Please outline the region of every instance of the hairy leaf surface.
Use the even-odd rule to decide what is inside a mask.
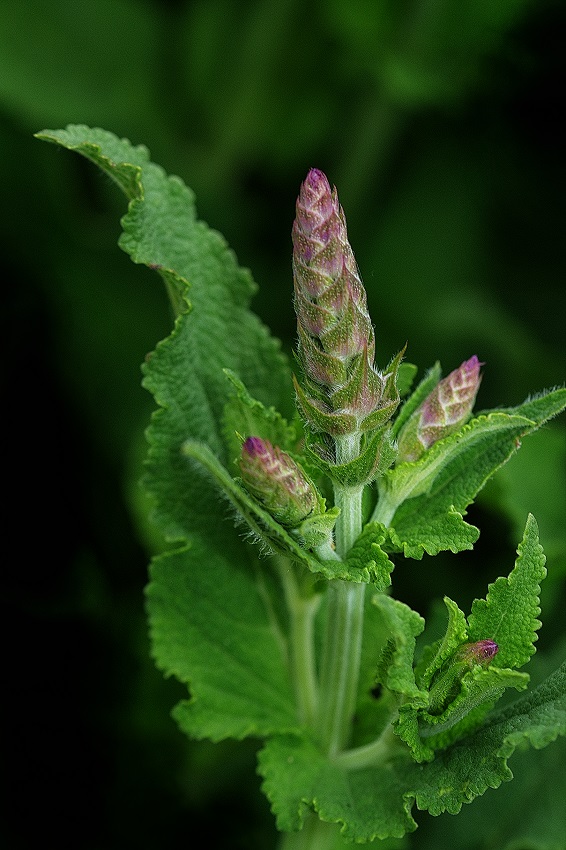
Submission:
[[[494,640],[499,645],[499,650],[492,663],[498,667],[520,667],[526,664],[535,651],[536,632],[541,627],[539,602],[540,582],[546,577],[545,558],[539,542],[537,525],[533,516],[529,515],[515,565],[508,577],[500,577],[490,586],[485,600],[475,600],[468,620],[470,640],[474,641],[486,638]]]
[[[566,733],[566,663],[536,689],[504,710],[493,714],[485,726],[467,738],[438,753],[432,762],[421,765],[397,754],[385,765],[363,767],[347,770],[337,758],[330,763],[309,740],[292,735],[273,738],[260,753],[260,772],[264,778],[264,789],[270,800],[280,829],[291,830],[299,829],[308,810],[312,807],[323,820],[340,824],[345,838],[364,843],[375,838],[398,837],[417,828],[411,813],[413,805],[437,815],[446,812],[457,814],[463,805],[513,777],[507,762],[517,747],[529,745],[539,750]]]
[[[218,740],[228,737],[242,738],[247,735],[266,735],[276,731],[296,728],[297,722],[282,630],[274,611],[265,605],[266,594],[265,579],[249,565],[236,565],[196,540],[186,548],[159,556],[153,561],[147,595],[153,653],[159,667],[190,687],[191,699],[176,706],[175,717],[183,730],[194,737]]]
[[[566,390],[558,388],[505,412],[496,411],[473,419],[459,431],[435,444],[415,463],[404,463],[386,473],[380,488],[380,498],[374,518],[392,526],[391,537],[394,547],[409,557],[420,559],[425,552],[432,555],[444,550],[457,552],[472,548],[479,534],[479,530],[462,519],[466,509],[486,482],[519,448],[521,438],[535,430],[566,407]]]
[[[229,393],[224,368],[234,371],[254,397],[287,413],[291,412],[291,382],[288,367],[277,342],[248,307],[255,285],[248,270],[240,268],[222,236],[197,219],[193,194],[177,176],[167,176],[163,169],[151,162],[146,147],[133,145],[103,130],[73,124],[63,131],[43,131],[39,137],[73,150],[93,161],[116,182],[129,198],[128,212],[121,221],[124,231],[119,244],[136,261],[160,272],[180,313],[170,338],[159,344],[144,367],[144,384],[154,395],[160,407],[148,431],[150,450],[146,486],[156,502],[156,519],[169,540],[186,540],[195,532],[208,532],[212,518],[224,514],[216,492],[207,478],[181,455],[181,444],[189,437],[206,442],[219,458],[226,460],[220,424]],[[214,538],[220,545],[227,545],[231,535],[222,524]]]

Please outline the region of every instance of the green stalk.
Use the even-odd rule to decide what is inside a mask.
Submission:
[[[336,580],[328,585],[327,623],[321,664],[320,705],[318,731],[324,748],[330,757],[335,756],[348,745],[355,706],[359,673],[363,623],[365,585]],[[362,530],[362,487],[347,488],[335,484],[335,503],[341,509],[336,528],[336,552],[339,557],[344,558]],[[344,463],[358,456],[360,439],[359,433],[336,439],[338,463]]]
[[[371,522],[379,522],[388,528],[400,503],[391,500],[386,492],[380,492],[377,504],[371,518]]]
[[[348,744],[357,691],[363,622],[364,598],[365,585],[337,580],[331,583],[328,589],[327,627],[323,651],[320,690],[320,706],[318,731],[325,750],[332,759]]]
[[[320,686],[318,695],[319,711],[315,729],[328,756],[333,758],[344,750],[349,741],[358,685],[363,623],[365,585],[338,580],[329,583],[327,591],[328,597],[327,624],[322,653]],[[362,530],[362,488],[346,488],[335,486],[335,502],[341,511],[336,525],[336,555],[344,558]],[[300,832],[284,834],[279,850],[336,850],[339,826],[321,821],[315,813],[306,817],[304,828]],[[359,452],[359,434],[337,440],[337,460],[342,463],[355,458]]]
[[[314,622],[321,598],[319,594],[304,596],[300,591],[299,585],[291,561],[278,557],[277,565],[284,591],[288,610],[291,618],[290,629],[290,664],[299,720],[301,724],[312,727],[316,717],[318,706],[318,688],[314,650]]]
[[[399,740],[395,735],[393,729],[393,725],[398,715],[398,711],[396,708],[392,713],[381,735],[371,742],[365,745],[349,750],[343,752],[338,755],[336,761],[343,767],[349,770],[359,769],[371,765],[382,763],[389,757],[394,749],[399,746]]]

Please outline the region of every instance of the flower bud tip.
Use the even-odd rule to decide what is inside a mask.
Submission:
[[[486,667],[493,659],[499,650],[498,644],[490,639],[484,639],[473,643],[464,644],[458,651],[457,656],[459,660],[479,664]]]

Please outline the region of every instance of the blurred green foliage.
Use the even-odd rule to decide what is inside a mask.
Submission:
[[[200,216],[223,234],[260,285],[254,308],[291,351],[295,333],[291,298],[290,231],[298,187],[310,166],[318,166],[338,186],[376,327],[378,361],[382,366],[408,340],[408,359],[424,370],[439,358],[447,372],[475,353],[487,364],[477,406],[514,405],[536,390],[562,383],[566,374],[564,273],[563,38],[566,10],[559,0],[329,0],[306,4],[293,0],[94,0],[3,0],[0,4],[0,168],[6,359],[2,374],[9,448],[5,551],[11,553],[8,586],[9,632],[25,653],[8,652],[11,739],[16,756],[7,763],[13,798],[3,825],[11,849],[31,846],[29,810],[43,823],[44,834],[81,848],[167,847],[204,825],[212,847],[275,848],[272,821],[254,773],[254,751],[246,745],[187,744],[166,714],[178,695],[174,682],[163,682],[149,660],[142,597],[151,538],[137,486],[151,401],[140,385],[139,363],[171,326],[169,307],[157,275],[134,265],[116,247],[124,200],[88,163],[32,139],[34,131],[77,123],[96,124],[149,147],[153,159],[194,189]],[[432,577],[427,558],[394,575],[397,594],[426,614],[432,595],[449,593],[463,608],[511,563],[528,509],[535,514],[549,559],[540,658],[560,635],[566,561],[566,437],[563,420],[533,438],[485,491],[469,517],[483,529],[475,552],[435,559]],[[446,817],[441,820],[449,846],[477,850],[502,846],[476,817],[473,830],[455,832]],[[419,849],[424,830],[404,844]]]

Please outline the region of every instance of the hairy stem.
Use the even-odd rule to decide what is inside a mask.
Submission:
[[[357,769],[371,765],[384,762],[395,748],[399,747],[399,740],[395,735],[393,731],[393,724],[398,714],[397,710],[395,710],[380,736],[368,744],[349,750],[344,751],[338,755],[336,761],[342,766],[347,769]]]
[[[363,623],[365,585],[336,580],[330,584],[327,591],[328,597],[327,624],[322,657],[320,691],[320,706],[318,730],[323,746],[329,756],[333,757],[347,746],[355,704],[358,683]],[[335,502],[341,511],[336,526],[336,551],[339,557],[345,557],[362,530],[362,488],[346,488],[335,485]],[[337,439],[337,459],[340,464],[353,459],[359,454],[359,434]]]
[[[314,643],[314,626],[315,616],[320,603],[320,594],[306,596],[301,593],[292,564],[287,559],[277,558],[277,565],[291,618],[290,631],[290,665],[297,706],[298,719],[301,724],[312,726],[316,717],[318,706],[318,686],[315,666]]]
[[[391,500],[385,492],[380,492],[377,504],[371,518],[371,522],[379,522],[388,528],[398,507],[398,503]]]
[[[318,731],[324,748],[330,757],[337,755],[348,743],[357,690],[363,622],[364,596],[365,585],[337,580],[331,583],[328,589],[327,627],[323,652],[320,691],[320,707]]]

